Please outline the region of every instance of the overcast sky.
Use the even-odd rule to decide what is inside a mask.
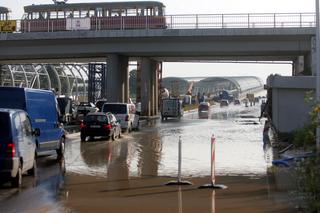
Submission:
[[[233,13],[282,13],[315,12],[315,0],[161,0],[166,6],[166,15],[183,14],[210,14]],[[203,63],[199,64],[191,63],[165,63],[163,76],[213,76],[217,75],[221,76],[226,75],[231,75],[235,76],[240,75],[255,75],[261,77],[265,82],[265,78],[271,73],[278,73],[284,75],[291,75],[291,65],[278,65],[238,64],[209,64]],[[22,17],[23,13],[23,6],[34,4],[47,4],[53,2],[50,0],[0,0],[0,6],[9,7],[12,11],[12,17],[17,19]],[[69,0],[68,3],[85,2],[110,2],[112,1],[100,0]]]

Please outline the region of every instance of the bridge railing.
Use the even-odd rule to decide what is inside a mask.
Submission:
[[[217,28],[273,28],[304,27],[315,27],[315,13],[254,13],[248,14],[221,14],[181,15],[172,15],[166,16],[167,27],[171,29],[194,29]]]
[[[76,19],[73,21],[79,21],[80,25],[84,23],[89,26],[80,26],[80,29],[67,27],[69,19],[65,19],[61,18],[57,19],[53,19],[17,20],[17,24],[16,31],[25,33],[30,32],[49,32],[73,30],[108,30],[145,29],[206,29],[241,28],[288,28],[293,27],[298,28],[311,27],[315,27],[315,13],[249,13],[247,14],[196,14],[174,15],[166,15],[165,17],[153,16],[145,16],[109,17],[74,18]]]

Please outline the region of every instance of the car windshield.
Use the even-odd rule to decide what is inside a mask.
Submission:
[[[105,104],[103,107],[103,112],[110,112],[114,114],[127,114],[127,108],[125,104]]]
[[[10,127],[9,129],[10,124],[9,115],[6,113],[0,112],[0,137],[2,138],[6,138],[10,136]]]
[[[89,115],[85,117],[85,121],[88,122],[108,122],[108,120],[106,116],[104,115]]]

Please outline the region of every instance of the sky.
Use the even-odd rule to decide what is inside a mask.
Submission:
[[[315,12],[315,0],[187,0],[158,0],[166,5],[166,15],[189,14],[216,14],[239,13],[292,13]],[[291,65],[283,64],[259,64],[219,63],[163,63],[163,77],[171,76],[182,77],[213,76],[241,76],[245,75],[250,76],[252,75],[260,77],[264,82],[269,74],[291,75],[292,69]],[[18,19],[22,17],[23,13],[23,6],[34,4],[48,4],[52,3],[52,0],[0,0],[0,6],[4,6],[10,8],[12,11],[12,18]],[[68,3],[87,2],[110,2],[115,0],[68,0]]]

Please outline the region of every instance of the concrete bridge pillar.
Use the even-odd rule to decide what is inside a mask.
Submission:
[[[293,62],[293,70],[292,75],[295,76],[303,75],[303,73],[305,68],[304,61],[304,57],[302,56],[298,56]]]
[[[107,57],[107,72],[105,76],[107,78],[105,79],[106,85],[104,85],[106,93],[105,97],[107,97],[108,102],[128,102],[129,98],[129,87],[128,66],[128,57],[126,56],[122,56],[115,54],[109,54]]]
[[[308,55],[307,60],[307,66],[309,66],[309,69],[311,73],[311,75],[315,76],[316,74],[316,38],[314,35],[311,39],[311,51]]]
[[[152,60],[149,58],[142,58],[141,63],[141,107],[142,115],[147,116],[152,116],[157,114],[158,112],[158,103],[157,99],[158,95],[158,79],[157,74],[158,64],[156,61]]]

